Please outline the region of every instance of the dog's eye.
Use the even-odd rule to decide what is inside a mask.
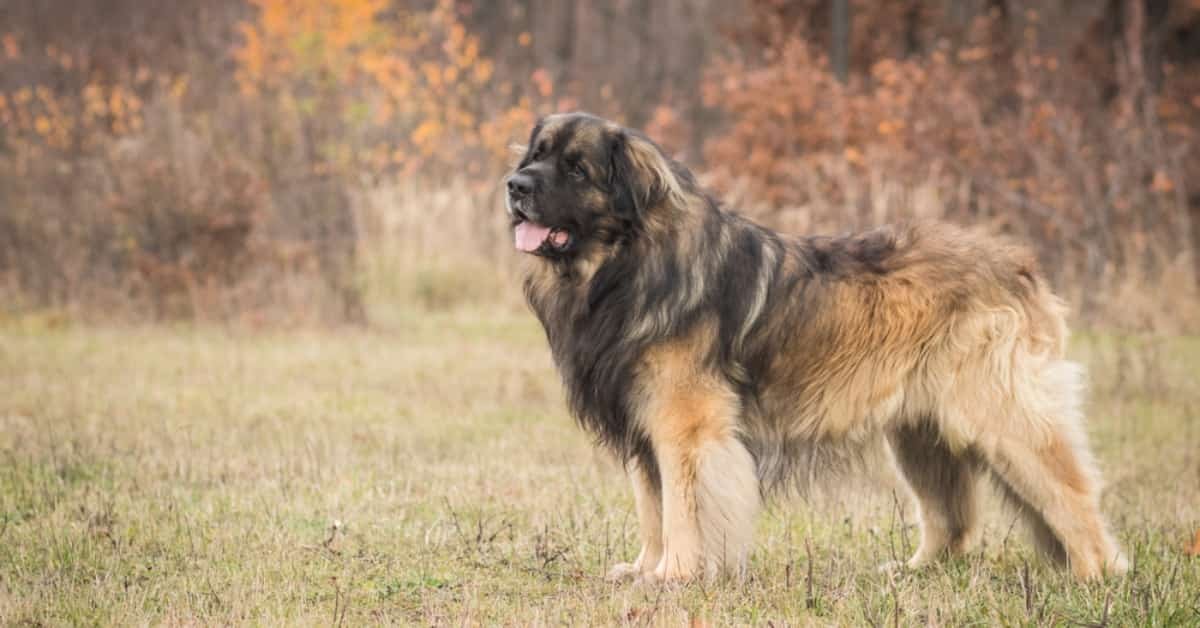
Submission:
[[[530,157],[530,161],[536,161],[540,160],[543,155],[545,151],[545,143],[538,143],[535,147]]]
[[[575,161],[568,164],[568,173],[573,179],[580,180],[584,180],[587,176],[587,172],[586,170],[580,161]]]

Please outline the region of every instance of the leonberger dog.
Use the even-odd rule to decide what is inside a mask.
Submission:
[[[1030,252],[993,237],[943,224],[885,228],[854,235],[797,237],[777,233],[726,210],[700,188],[692,174],[642,134],[586,113],[547,116],[535,126],[519,163],[506,180],[508,209],[517,249],[531,255],[524,286],[529,305],[542,323],[574,417],[625,465],[632,482],[643,547],[634,562],[615,566],[609,577],[668,582],[744,570],[756,518],[765,497],[794,478],[815,451],[850,450],[885,441],[896,469],[910,487],[919,511],[920,543],[907,565],[914,569],[946,553],[965,553],[980,535],[979,480],[989,475],[1025,516],[1039,548],[1083,580],[1124,571],[1127,565],[1099,510],[1099,477],[1085,438],[1080,408],[1083,369],[1062,357],[1067,336],[1063,306],[1036,269]]]

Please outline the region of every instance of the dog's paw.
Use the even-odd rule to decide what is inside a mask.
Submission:
[[[609,582],[621,582],[629,580],[635,580],[642,576],[642,571],[640,565],[633,563],[620,563],[610,569],[605,578]]]
[[[1126,574],[1129,571],[1130,565],[1128,560],[1124,554],[1118,551],[1105,563],[1104,570],[1107,576],[1118,576]]]
[[[685,584],[695,579],[697,574],[692,571],[678,568],[672,569],[667,567],[666,562],[659,564],[655,570],[644,574],[644,581],[649,584],[668,585]]]
[[[880,573],[885,573],[895,575],[900,575],[907,572],[915,572],[924,568],[933,562],[933,557],[922,553],[918,553],[910,558],[906,561],[888,561],[878,566],[877,571]]]

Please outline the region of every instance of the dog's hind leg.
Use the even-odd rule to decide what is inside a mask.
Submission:
[[[992,473],[995,483],[1010,506],[1014,508],[1021,519],[1028,528],[1035,546],[1041,554],[1056,564],[1063,565],[1067,564],[1067,556],[1065,548],[1054,531],[1049,526],[1039,511],[1030,504],[1002,477],[996,473]]]
[[[925,420],[917,423],[901,425],[890,432],[888,438],[898,469],[915,496],[919,510],[921,539],[917,550],[907,563],[910,568],[921,567],[947,550],[953,553],[966,553],[979,538],[980,527],[978,521],[978,485],[983,470],[972,451],[954,452],[940,437],[933,421]]]
[[[615,581],[638,577],[655,569],[661,560],[663,548],[662,535],[662,500],[660,490],[644,465],[635,459],[628,462],[627,469],[632,482],[642,547],[638,556],[633,563],[621,563],[612,568],[607,577],[611,581]]]
[[[1079,410],[1080,369],[1074,363],[1058,360],[1032,364],[1027,373],[1014,377],[1011,404],[1003,404],[1009,416],[990,416],[988,434],[977,443],[989,465],[1030,520],[1040,548],[1055,558],[1064,555],[1072,572],[1082,580],[1125,571],[1127,564],[1107,528],[1099,510],[1098,476],[1084,437]]]

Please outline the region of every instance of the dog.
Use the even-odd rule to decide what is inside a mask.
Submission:
[[[1041,550],[1083,580],[1124,572],[1126,563],[1099,510],[1099,476],[1085,439],[1080,408],[1083,369],[1062,357],[1067,336],[1064,305],[1050,290],[1028,251],[998,238],[943,224],[921,224],[835,237],[792,237],[769,230],[723,208],[699,186],[692,174],[641,133],[585,113],[551,115],[536,123],[517,168],[504,180],[515,247],[528,255],[524,294],[543,327],[574,417],[623,463],[632,481],[642,547],[634,562],[613,567],[609,578],[670,582],[744,571],[756,519],[764,499],[795,477],[815,450],[851,450],[884,441],[919,508],[920,544],[906,566],[917,568],[946,553],[966,553],[979,535],[979,479],[990,475],[1021,512]]]

